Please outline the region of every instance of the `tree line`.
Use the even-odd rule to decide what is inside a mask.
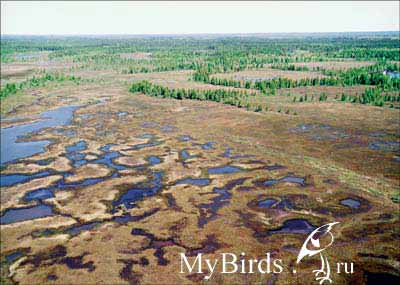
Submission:
[[[186,99],[197,100],[206,101],[204,100],[218,102],[234,106],[241,108],[244,107],[250,110],[258,112],[262,110],[261,106],[252,106],[248,101],[248,99],[255,96],[255,93],[250,93],[242,91],[220,89],[210,90],[188,89],[178,88],[180,89],[172,89],[163,86],[157,85],[145,80],[141,81],[135,82],[130,87],[129,91],[133,93],[139,92],[153,97],[170,98],[181,100]]]
[[[222,78],[218,78],[208,73],[206,69],[198,69],[193,75],[193,80],[214,85],[228,86],[237,88],[256,89],[260,90],[263,94],[275,94],[275,89],[311,86],[342,86],[369,85],[378,86],[385,90],[391,90],[400,91],[400,78],[392,78],[384,74],[383,73],[384,68],[380,65],[371,66],[358,68],[354,68],[346,70],[333,71],[327,77],[306,78],[298,80],[280,77],[266,80],[254,81],[238,80]],[[394,65],[390,65],[389,68],[393,70],[398,70],[398,66]]]

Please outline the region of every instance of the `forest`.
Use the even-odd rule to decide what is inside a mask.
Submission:
[[[253,95],[257,91],[265,96],[276,95],[278,89],[294,89],[301,87],[326,86],[346,87],[353,86],[367,86],[364,91],[356,96],[345,94],[333,99],[339,102],[348,102],[393,107],[397,107],[400,97],[400,78],[387,75],[386,71],[400,73],[399,42],[395,34],[376,34],[367,40],[360,36],[341,34],[331,37],[324,35],[301,38],[241,37],[237,36],[215,37],[156,37],[148,36],[95,38],[97,37],[57,37],[47,38],[26,36],[14,38],[9,36],[2,39],[1,60],[5,63],[11,63],[16,60],[24,62],[34,61],[38,54],[45,54],[48,60],[73,62],[73,66],[64,75],[59,72],[52,74],[42,72],[23,82],[8,81],[2,84],[1,99],[21,89],[50,81],[70,80],[76,82],[80,80],[74,73],[84,70],[104,70],[111,69],[120,74],[135,74],[172,71],[192,71],[191,80],[211,85],[247,89],[252,95],[242,92],[214,91],[210,94],[202,91],[180,89],[176,90],[161,90],[163,97],[182,98],[217,101],[241,107],[250,103],[242,99]],[[229,78],[217,76],[223,74],[264,69],[267,68],[278,71],[297,72],[318,72],[319,76],[313,76],[297,79],[280,76],[255,80]],[[309,63],[328,63],[332,61],[339,61],[345,63],[351,61],[372,61],[372,65],[339,69],[320,66],[308,67]],[[308,98],[302,95],[299,99],[295,96],[291,102],[306,102]],[[322,102],[328,98],[319,96]],[[259,109],[258,105],[251,108]]]

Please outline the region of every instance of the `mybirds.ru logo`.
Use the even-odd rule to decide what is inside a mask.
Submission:
[[[331,274],[331,267],[328,259],[326,255],[324,255],[324,251],[331,247],[334,242],[334,236],[332,233],[332,229],[334,225],[339,224],[339,222],[331,222],[333,223],[326,224],[314,230],[306,239],[301,248],[297,258],[297,264],[299,264],[303,259],[307,257],[311,257],[319,254],[321,261],[321,266],[319,269],[313,270],[317,282],[318,280],[320,285],[326,282],[332,283]],[[340,274],[341,270],[341,267],[344,267],[344,272],[347,274],[353,274],[353,263],[348,264],[344,262],[340,262],[336,264],[337,273]]]
[[[252,274],[256,273],[263,274],[280,274],[286,270],[291,270],[294,274],[298,273],[296,269],[286,267],[282,259],[278,259],[269,252],[266,251],[265,258],[252,258],[248,259],[246,254],[243,252],[238,255],[234,253],[220,253],[220,258],[208,258],[207,254],[199,253],[195,256],[186,257],[185,253],[180,253],[181,261],[181,268],[180,273],[184,274],[189,273],[204,274],[204,280],[210,280],[215,273],[226,274],[232,274],[236,273],[247,274]],[[296,265],[306,258],[311,258],[319,255],[320,259],[320,268],[312,271],[315,275],[316,281],[321,285],[325,282],[333,283],[333,278],[331,278],[331,273],[344,274],[353,274],[353,263],[341,262],[333,263],[332,268],[326,253],[329,248],[333,245],[335,238],[332,231],[339,222],[332,222],[315,229],[308,236],[304,242],[297,257]]]

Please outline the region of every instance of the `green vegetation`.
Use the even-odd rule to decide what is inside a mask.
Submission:
[[[389,76],[386,72],[400,72],[400,56],[399,52],[400,44],[398,33],[385,33],[357,34],[317,35],[302,37],[284,37],[274,38],[262,35],[249,37],[229,36],[186,37],[148,36],[126,37],[40,37],[28,36],[24,37],[4,36],[1,42],[1,63],[30,62],[42,58],[57,62],[68,63],[68,73],[73,74],[77,71],[96,70],[110,70],[122,74],[147,73],[169,71],[193,70],[193,80],[214,85],[257,90],[266,95],[276,95],[278,89],[311,86],[355,86],[360,85],[377,87],[373,96],[369,92],[362,96],[348,96],[340,99],[337,93],[336,101],[342,101],[383,106],[382,102],[398,105],[398,95],[386,94],[387,92],[400,92],[400,78]],[[214,74],[268,68],[295,72],[319,71],[321,76],[317,78],[294,79],[273,77],[268,80],[240,80],[220,78]],[[1,99],[16,93],[27,86],[40,85],[48,81],[68,80],[77,81],[73,78],[62,78],[57,75],[46,74],[44,77],[34,78],[23,83],[5,82],[1,90]],[[319,67],[313,68],[302,66],[300,63],[334,61],[352,62],[351,60],[374,61],[374,65],[344,70],[333,70]],[[292,102],[324,101],[329,100],[328,95],[320,96],[316,93],[314,97],[294,97]],[[198,95],[200,99],[204,95]]]
[[[294,71],[309,71],[309,68],[305,66],[296,66],[293,64],[274,64],[270,66],[272,67],[270,68],[275,69],[285,70]]]
[[[0,94],[0,99],[4,98],[12,94],[16,94],[17,92],[17,85],[14,83],[6,83],[5,87],[1,89]]]
[[[273,38],[264,36],[242,37],[237,36],[183,37],[144,36],[138,37],[50,37],[3,37],[1,43],[1,59],[2,63],[30,59],[21,59],[21,55],[29,55],[48,54],[49,60],[70,60],[79,64],[78,68],[107,69],[111,67],[125,73],[130,73],[177,70],[205,68],[209,73],[236,71],[263,67],[267,64],[272,64],[276,67],[283,66],[289,70],[297,70],[292,64],[296,62],[305,62],[350,59],[363,60],[400,61],[398,33],[377,33],[366,39],[362,36],[346,34],[326,36],[292,37]],[[149,53],[149,57],[123,57],[122,54]]]
[[[13,94],[15,94],[20,90],[24,90],[22,89],[29,88],[43,86],[48,82],[59,82],[70,81],[74,82],[78,84],[81,80],[80,76],[79,78],[72,75],[57,74],[53,75],[49,74],[46,74],[40,77],[33,77],[25,81],[18,83],[6,83],[5,87],[1,89],[0,94],[0,99],[3,99]]]
[[[219,89],[215,90],[182,89],[171,89],[158,85],[153,84],[147,81],[140,81],[132,84],[130,88],[130,92],[135,93],[140,92],[153,97],[171,98],[180,100],[185,99],[199,100],[204,101],[204,100],[224,103],[229,105],[236,106],[240,108],[244,106],[243,102],[247,100],[250,96],[254,96],[256,94],[250,94],[246,92],[240,91]],[[261,111],[261,107],[257,106],[254,110],[257,112]],[[248,109],[253,108],[249,105],[245,107]]]
[[[210,84],[216,85],[229,86],[237,88],[257,89],[266,94],[271,94],[271,90],[286,88],[291,88],[307,86],[342,86],[369,85],[378,86],[386,90],[391,90],[400,91],[400,78],[392,78],[382,73],[390,68],[397,70],[400,69],[398,65],[394,65],[376,64],[378,65],[360,68],[354,68],[342,71],[332,71],[329,73],[329,77],[315,78],[308,78],[297,80],[285,78],[276,78],[254,82],[250,81],[243,81],[213,77],[203,69],[195,72],[192,78],[196,81],[199,81]]]
[[[357,96],[351,96],[347,95],[344,93],[341,94],[340,101],[364,104],[369,104],[382,107],[383,106],[384,106],[386,102],[391,103],[389,106],[394,107],[393,103],[397,102],[397,103],[400,102],[400,95],[397,95],[383,94],[383,90],[378,88],[367,88],[361,95]]]

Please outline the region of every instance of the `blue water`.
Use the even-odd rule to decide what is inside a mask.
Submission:
[[[41,159],[43,160],[38,160],[32,161],[35,163],[42,166],[47,165],[49,165],[52,161],[53,163],[54,159]]]
[[[63,179],[59,180],[56,184],[51,186],[26,193],[23,199],[28,202],[33,201],[42,201],[54,197],[54,192],[58,190],[74,189],[75,188],[89,186],[104,181],[105,179],[117,177],[119,173],[115,173],[108,177],[94,178],[90,178],[71,183],[66,183],[65,178],[73,174],[70,172],[62,172]],[[52,215],[52,211],[51,207],[42,204],[34,207],[17,209],[8,209],[1,218],[1,223],[7,224],[25,220],[33,219],[45,216]],[[117,165],[112,162],[112,159],[120,156],[119,152],[109,152],[111,145],[105,145],[100,149],[104,152],[104,156],[92,162],[95,163],[105,164],[110,167],[119,170],[125,169],[124,166]],[[30,176],[26,175],[14,174],[1,176],[3,184],[10,185],[23,181],[45,176],[50,175],[50,172],[41,172]],[[82,141],[67,147],[68,154],[71,154],[70,158],[76,159],[81,157],[77,151],[81,151],[86,149],[86,143]],[[156,178],[150,182],[152,189],[148,192],[144,192],[142,196],[150,195],[152,190],[158,191],[158,186],[161,185],[161,179],[156,174]],[[156,157],[152,157],[152,162],[155,163]]]
[[[79,152],[86,150],[87,148],[87,143],[82,140],[72,145],[65,148],[67,152],[66,156],[72,163],[73,167],[78,167],[84,165],[88,163],[88,161],[84,159],[86,155]]]
[[[213,193],[219,194],[212,198],[210,203],[203,203],[198,206],[206,212],[204,215],[204,211],[199,212],[201,213],[198,219],[198,225],[201,229],[206,224],[211,221],[217,218],[218,214],[217,213],[219,209],[228,204],[232,196],[230,192],[233,188],[244,183],[247,178],[240,178],[235,180],[229,181],[226,185],[221,188],[217,187],[213,188]]]
[[[386,75],[390,77],[390,78],[394,78],[395,79],[400,78],[400,72],[386,71]]]
[[[189,141],[193,139],[188,135],[183,135],[180,137],[180,141],[186,141],[184,142]]]
[[[0,117],[0,122],[6,122],[13,123],[22,122],[22,121],[30,119],[31,118],[23,116],[21,117],[16,117],[4,118]]]
[[[266,170],[271,171],[283,169],[287,168],[286,167],[282,165],[276,164],[272,165],[270,165],[265,167]]]
[[[149,139],[156,137],[155,136],[155,135],[147,133],[145,134],[139,135],[138,138]]]
[[[53,193],[54,192],[49,189],[38,189],[40,190],[35,190],[28,193],[24,196],[24,200],[28,201],[39,200],[43,200],[55,197]]]
[[[183,160],[185,160],[189,158],[190,158],[190,154],[185,150],[183,150],[180,152],[180,156],[181,156]]]
[[[377,141],[369,143],[368,147],[373,150],[381,151],[396,152],[400,152],[400,142],[394,141]]]
[[[50,172],[46,171],[42,172],[41,172],[33,174],[12,174],[0,175],[0,186],[2,187],[6,187],[14,185],[18,183],[21,183],[29,181],[38,178],[45,177],[50,175]]]
[[[204,150],[209,150],[214,148],[213,146],[217,143],[212,141],[211,141],[209,142],[208,142],[204,144],[201,145],[201,148]]]
[[[8,162],[27,157],[43,152],[45,147],[52,143],[48,140],[46,140],[27,142],[16,142],[20,139],[29,134],[43,130],[43,129],[70,124],[73,117],[73,113],[77,107],[75,106],[69,106],[65,107],[61,107],[54,110],[48,111],[39,115],[42,120],[35,122],[1,129],[1,157],[0,161],[2,165]]]
[[[276,204],[278,200],[270,198],[259,202],[258,205],[258,207],[265,208],[269,208]]]
[[[90,222],[85,224],[74,226],[65,231],[69,234],[72,235],[76,235],[82,232],[83,231],[87,231],[92,229],[101,223],[98,222]]]
[[[156,195],[162,188],[162,180],[163,172],[156,172],[151,175],[153,175],[153,179],[149,181],[137,184],[122,195],[120,198],[113,202],[113,206],[116,207],[123,204],[128,209],[135,207],[135,202],[142,200],[143,198]]]
[[[122,165],[116,164],[112,161],[115,159],[121,156],[119,152],[115,151],[110,152],[110,148],[115,145],[113,144],[108,144],[104,146],[99,149],[103,152],[104,152],[104,155],[98,159],[91,161],[91,163],[96,164],[102,164],[119,171],[122,170],[126,169],[126,167]]]
[[[54,185],[44,188],[26,193],[23,199],[26,201],[43,200],[54,197],[54,191],[61,190],[66,190],[93,185],[101,182],[109,178],[111,177],[90,178],[85,179],[80,181],[69,183],[65,183],[65,177],[72,175],[69,173],[64,173],[64,178],[60,180]],[[111,176],[112,179],[117,176],[117,175],[116,173]]]
[[[161,159],[159,157],[155,156],[151,156],[147,158],[147,162],[148,161],[150,165],[155,165],[161,163]]]
[[[185,150],[180,151],[180,156],[182,160],[186,160],[189,159],[194,158],[197,156],[195,155],[190,155],[188,151],[184,149]]]
[[[79,167],[88,163],[88,161],[84,159],[76,161],[73,163],[74,168],[75,167]]]
[[[301,177],[291,176],[286,176],[280,179],[276,179],[266,180],[263,184],[268,187],[268,186],[272,186],[276,184],[284,182],[288,183],[292,183],[302,185],[300,186],[305,186],[305,179]]]
[[[283,223],[282,227],[278,228],[279,229],[268,231],[271,233],[287,233],[306,234],[311,232],[316,228],[310,224],[307,220],[301,219],[291,219],[293,220],[288,220]]]
[[[102,164],[119,171],[122,170],[126,169],[126,167],[122,165],[116,164],[112,161],[115,159],[121,156],[120,153],[115,151],[116,152],[109,152],[107,153],[102,157],[98,159],[91,162],[91,163],[96,164]]]
[[[293,209],[295,205],[294,204],[289,198],[282,197],[280,202],[278,202],[275,206],[274,204],[274,208],[279,209]]]
[[[135,145],[130,148],[130,150],[137,150],[145,148],[150,147],[156,146],[162,144],[162,142],[158,141],[151,141],[153,142],[144,143]]]
[[[23,256],[23,253],[18,251],[15,252],[10,254],[6,256],[5,257],[7,263],[12,263],[20,257]]]
[[[134,219],[130,214],[126,214],[122,216],[117,216],[112,218],[112,220],[118,223],[122,224],[132,221]]]
[[[84,140],[80,140],[82,141],[79,141],[73,145],[69,146],[66,147],[66,151],[69,152],[78,152],[83,151],[87,149],[87,144]]]
[[[129,114],[126,112],[119,112],[116,114],[120,117],[123,117]]]
[[[110,152],[110,148],[116,145],[114,144],[107,144],[103,146],[99,149],[103,152]]]
[[[242,171],[242,169],[238,167],[232,166],[226,165],[228,166],[223,166],[210,168],[208,169],[208,173],[211,174],[225,174],[236,173]]]
[[[184,179],[178,180],[176,183],[177,185],[182,184],[189,184],[199,186],[205,186],[210,184],[210,179],[204,178],[186,178]]]
[[[58,279],[58,277],[56,275],[52,274],[51,274],[47,276],[47,279],[51,281],[54,281]]]
[[[226,148],[228,149],[225,149],[223,154],[222,155],[223,157],[230,158],[232,155],[232,150],[230,148]]]
[[[10,209],[6,210],[4,214],[0,217],[0,224],[4,225],[28,220],[31,220],[44,217],[51,216],[53,215],[52,207],[47,205],[42,204],[35,206],[26,208],[22,208]]]
[[[84,159],[86,155],[84,154],[78,153],[74,153],[75,152],[71,153],[67,153],[65,156],[72,162],[73,167],[78,167],[84,165],[88,163],[88,161]]]
[[[343,205],[354,209],[358,209],[360,206],[362,204],[358,201],[354,199],[348,198],[347,199],[341,200],[340,203],[341,204]]]
[[[54,191],[59,190],[65,190],[88,186],[96,184],[110,178],[118,177],[118,173],[115,173],[110,176],[106,177],[92,178],[88,178],[80,181],[69,183],[65,182],[65,178],[73,174],[70,172],[62,172],[63,179],[59,180],[56,184],[48,187],[32,191],[25,194],[24,199],[26,201],[43,200],[48,199],[54,197]],[[91,163],[104,164],[111,168],[118,170],[122,170],[126,167],[112,163],[112,159],[119,157],[121,155],[117,152],[109,152],[111,145],[106,145],[100,149],[105,152],[103,156]],[[78,164],[78,166],[80,162],[87,160],[79,160],[85,155],[75,152],[77,151],[81,151],[86,149],[86,143],[82,141],[76,144],[66,147],[67,151],[72,151],[72,153],[68,153],[66,156],[74,162],[74,165]],[[46,176],[51,174],[47,172],[43,172],[31,176],[27,176],[27,179],[30,180],[39,176]],[[1,177],[3,180],[4,178],[2,175]],[[7,181],[6,181],[8,183],[12,183]]]

